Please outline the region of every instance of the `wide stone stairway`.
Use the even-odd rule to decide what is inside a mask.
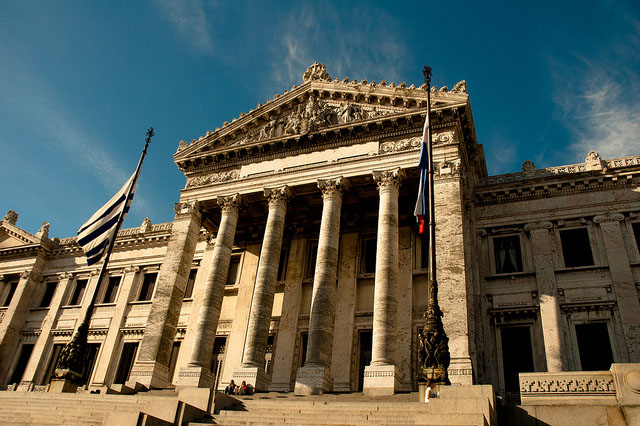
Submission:
[[[345,426],[378,425],[400,426],[409,425],[424,425],[491,426],[496,425],[495,404],[491,388],[475,387],[461,387],[441,389],[441,397],[432,399],[428,404],[418,402],[418,393],[413,393],[382,397],[368,397],[361,394],[329,394],[313,396],[296,396],[292,394],[270,393],[233,397],[239,402],[225,409],[221,409],[207,424],[228,425],[276,425],[303,426],[338,425]],[[190,426],[204,425],[206,423],[190,422]]]

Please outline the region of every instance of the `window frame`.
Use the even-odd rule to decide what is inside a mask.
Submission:
[[[523,240],[520,234],[501,234],[497,235],[491,236],[491,249],[490,253],[492,270],[495,275],[503,275],[518,274],[525,271],[524,266]],[[515,265],[516,269],[515,271],[508,272],[498,271],[498,249],[496,242],[499,240],[513,239],[514,238],[518,239],[516,258],[517,261],[519,261],[519,265]]]
[[[582,226],[580,227],[574,227],[568,228],[558,229],[557,237],[559,242],[561,256],[562,258],[562,263],[563,267],[568,269],[572,268],[591,267],[596,266],[596,257],[594,251],[594,241],[592,241],[592,237],[591,232],[588,226]],[[590,252],[591,258],[591,263],[575,264],[567,265],[567,257],[565,251],[565,246],[563,238],[563,235],[568,235],[569,232],[575,232],[577,231],[584,232],[588,243],[588,248]]]
[[[157,287],[157,283],[159,272],[158,270],[149,270],[143,272],[139,280],[139,284],[137,293],[135,301],[138,302],[147,303],[152,301]],[[153,282],[153,287],[150,294],[148,299],[141,299],[143,289],[144,289],[146,277],[151,275],[155,275],[155,278]]]

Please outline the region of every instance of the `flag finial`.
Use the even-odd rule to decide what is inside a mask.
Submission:
[[[147,135],[146,142],[149,143],[151,139],[154,135],[154,128],[152,127],[150,127],[147,132]]]
[[[424,82],[430,85],[431,81],[432,68],[427,65],[425,65],[423,70],[422,72],[424,76]]]

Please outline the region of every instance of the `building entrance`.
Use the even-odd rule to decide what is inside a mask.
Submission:
[[[372,330],[361,330],[358,335],[359,347],[358,378],[358,391],[363,391],[364,373],[365,367],[369,365],[371,361],[372,357]]]

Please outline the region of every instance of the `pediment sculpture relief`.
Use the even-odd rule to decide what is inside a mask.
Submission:
[[[311,96],[305,104],[301,104],[292,110],[273,118],[266,124],[260,128],[250,133],[228,146],[242,145],[272,138],[294,135],[303,135],[330,126],[344,124],[355,121],[373,118],[384,115],[391,112],[374,107],[368,108],[352,103],[333,105]]]

